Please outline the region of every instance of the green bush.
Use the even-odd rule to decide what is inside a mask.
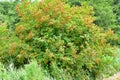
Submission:
[[[118,36],[118,42],[117,43],[120,48],[119,44],[120,46],[120,31],[119,33],[120,29],[120,1],[118,0],[114,0],[113,7],[114,5],[114,7],[113,11],[116,16],[116,21],[117,19],[116,24],[118,25],[114,28],[115,32]]]
[[[38,65],[36,61],[32,61],[34,62],[29,63],[31,64],[25,65],[25,68],[15,69],[13,65],[7,68],[7,70],[1,63],[0,66],[0,80],[55,80],[47,74],[45,70],[44,70]]]
[[[4,58],[8,58],[8,61],[7,62],[8,62],[10,57],[8,58],[9,57],[3,54],[6,54],[6,52],[9,52],[8,48],[9,48],[10,43],[11,43],[16,40],[16,37],[15,36],[13,36],[13,33],[9,31],[8,29],[6,29],[6,26],[2,26],[0,27],[0,44],[2,44],[0,45],[0,57],[1,57],[1,60],[5,60],[5,63],[7,59],[6,60]],[[7,54],[8,55],[10,56],[10,54]],[[14,51],[11,51],[14,52]],[[13,47],[14,47],[14,46]]]
[[[113,2],[114,9],[113,10],[116,15],[117,20],[117,24],[120,25],[120,0],[114,0],[114,4]]]
[[[13,44],[9,45],[11,51],[15,49],[12,56],[10,56],[16,64],[23,64],[29,62],[30,59],[34,59],[35,58],[42,67],[46,69],[50,73],[52,77],[59,78],[57,75],[58,75],[59,70],[57,70],[57,68],[67,72],[66,75],[69,75],[75,79],[88,79],[89,77],[96,78],[100,76],[105,72],[112,67],[117,69],[117,65],[114,65],[116,58],[116,47],[110,45],[109,41],[112,40],[116,39],[116,37],[111,29],[105,31],[104,29],[100,28],[96,25],[93,23],[95,19],[96,18],[92,17],[94,14],[93,7],[89,6],[88,5],[84,3],[81,7],[74,7],[76,6],[71,7],[70,5],[65,3],[60,0],[43,0],[42,2],[38,2],[36,1],[32,3],[26,0],[25,0],[17,6],[16,10],[18,11],[18,15],[21,17],[21,21],[18,23],[14,33],[20,39],[19,44],[17,44],[16,48],[12,48]],[[8,58],[9,56],[10,52],[9,51],[4,53]],[[112,74],[114,70],[112,69],[109,71],[112,73],[107,73],[107,75]],[[4,56],[3,60],[9,60],[9,59],[5,57]],[[2,51],[1,54],[3,54]]]
[[[97,1],[91,0],[73,0],[75,1],[71,0],[67,0],[67,2],[71,3],[73,5],[77,5],[78,3],[81,4],[84,2],[88,3],[89,5],[93,6],[95,12],[94,16],[96,17],[95,24],[97,24],[97,25],[102,27],[106,29],[113,27],[116,23],[116,14],[113,13],[113,10],[114,6],[113,5],[114,1],[112,0],[107,1],[109,0],[95,0]],[[77,4],[74,4],[75,3]]]
[[[14,30],[15,29],[15,25],[19,20],[18,16],[17,15],[17,11],[16,13],[15,7],[19,1],[15,0],[17,1],[11,2],[5,1],[1,2],[0,0],[0,23],[6,23],[8,29],[9,28],[10,30]]]
[[[66,76],[66,71],[62,71],[64,70],[58,68],[55,63],[54,65],[53,63],[52,67],[53,71],[52,74],[53,74],[57,77],[53,78],[53,77],[49,75],[49,73],[45,70],[39,65],[38,65],[36,61],[35,60],[26,65],[24,65],[24,67],[17,69],[15,68],[13,63],[12,63],[7,67],[6,67],[2,64],[0,62],[0,80],[73,80],[73,79],[68,73]],[[87,78],[87,80],[92,80],[89,78]],[[96,79],[99,80],[101,79]],[[107,70],[106,72],[108,72]]]
[[[20,53],[18,52],[22,50],[20,49],[26,49],[27,47],[25,46],[28,46],[24,43],[23,45],[23,41],[21,45],[21,39],[20,41],[18,37],[15,37],[17,36],[13,33],[15,32],[10,31],[12,30],[7,29],[6,25],[2,25],[4,26],[0,26],[0,61],[4,63],[4,65],[7,65],[5,66],[9,65],[10,62],[16,62],[16,61],[19,62],[19,60],[20,60],[20,64],[18,62],[18,64],[16,63],[15,66],[20,66],[22,64],[28,63],[26,62],[28,61],[24,62],[26,61],[21,61],[25,59],[23,56],[23,59],[21,55],[21,57],[18,55]],[[24,54],[23,54],[24,56],[26,55]],[[20,59],[19,58],[20,57]]]
[[[120,29],[120,23],[119,25],[120,21],[119,23],[120,19],[119,21],[120,12],[119,9],[120,11],[119,7],[120,9],[120,1],[118,0],[108,0],[110,1],[106,0],[95,0],[97,1],[91,0],[65,0],[72,5],[76,5],[80,6],[81,4],[85,2],[92,6],[93,6],[95,12],[94,16],[96,17],[96,21],[95,19],[94,23],[99,26],[105,28],[103,29],[107,29],[112,28],[110,29],[114,30],[115,34],[119,35],[118,36],[118,40],[110,42],[113,44],[119,46],[120,44],[120,38],[119,40],[120,36],[119,37],[120,33],[119,31]]]

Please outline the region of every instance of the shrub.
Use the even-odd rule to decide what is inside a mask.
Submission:
[[[15,66],[12,66],[7,69],[1,64],[0,65],[0,80],[53,80],[53,78],[46,74],[45,75],[45,70],[44,70],[38,65],[36,61],[33,61],[29,64],[25,65],[25,68],[21,68],[17,70],[13,67]]]
[[[61,69],[60,69],[55,65],[56,64],[52,65],[52,69],[54,70],[53,74],[55,74],[53,75],[57,77],[55,78],[51,77],[47,71],[43,69],[40,65],[37,64],[37,61],[33,60],[35,61],[33,61],[26,65],[23,66],[25,67],[17,69],[15,68],[13,63],[8,66],[7,68],[2,64],[0,64],[0,80],[73,80],[71,76],[70,75],[66,75],[66,72]]]
[[[114,9],[113,10],[116,15],[117,20],[117,24],[120,25],[120,1],[118,0],[114,0],[113,7],[114,5]]]
[[[119,46],[120,42],[119,36],[120,34],[119,29],[120,31],[119,18],[119,14],[120,16],[119,11],[120,13],[119,8],[120,8],[119,4],[120,6],[120,1],[118,0],[108,0],[110,1],[106,0],[95,0],[97,1],[91,0],[67,0],[65,1],[73,6],[74,5],[82,6],[80,5],[85,2],[92,6],[93,6],[95,12],[94,16],[96,17],[96,20],[93,22],[100,27],[104,27],[102,28],[107,29],[112,28],[110,29],[114,30],[115,34],[119,35],[118,36],[118,40],[110,42],[113,44]]]
[[[82,4],[84,2],[88,3],[89,5],[93,6],[95,13],[94,17],[95,16],[96,17],[95,24],[97,24],[97,25],[102,27],[106,29],[111,28],[116,24],[116,14],[113,13],[114,5],[113,7],[114,0],[108,0],[110,1],[104,0],[95,0],[97,1],[91,0],[73,0],[75,1],[71,0],[66,0],[67,2],[72,3],[72,5],[76,5],[79,3],[80,4]],[[77,3],[77,4],[73,4],[75,3]]]
[[[1,23],[6,23],[7,28],[11,29],[9,30],[14,30],[15,29],[15,25],[19,20],[19,19],[16,12],[15,7],[19,1],[15,0],[17,1],[10,1],[12,2],[4,1],[0,1],[0,23],[3,22]]]
[[[71,7],[70,5],[65,3],[60,0],[43,0],[42,2],[38,2],[36,1],[32,3],[26,0],[22,0],[24,1],[18,5],[16,9],[18,11],[18,15],[21,17],[21,21],[17,24],[15,31],[16,36],[20,39],[21,45],[22,48],[15,48],[16,51],[12,54],[17,54],[16,56],[11,58],[17,63],[23,63],[32,59],[36,58],[39,64],[50,72],[52,76],[56,78],[56,73],[54,68],[54,64],[60,69],[64,70],[74,78],[79,80],[80,79],[88,79],[88,77],[92,77],[95,78],[99,76],[111,66],[112,66],[117,69],[114,65],[115,61],[116,53],[116,49],[115,47],[110,45],[109,41],[112,40],[116,39],[114,32],[110,29],[105,31],[104,29],[98,27],[93,23],[95,19],[96,18],[92,17],[94,14],[93,7],[89,6],[88,5],[84,3],[81,7],[74,7],[76,6]],[[9,54],[11,53],[7,52],[5,53]]]
[[[119,30],[120,32],[120,1],[118,0],[114,0],[113,7],[114,5],[114,7],[113,11],[116,16],[117,23],[116,21],[116,23],[117,25],[114,30],[115,30],[115,31],[118,36],[118,42],[117,43],[120,48],[119,44],[120,46],[120,35],[119,37],[120,33]]]
[[[12,62],[17,62],[15,61],[19,62],[20,59],[20,64],[15,63],[17,64],[14,65],[18,66],[22,64],[24,64],[26,63],[22,60],[26,59],[24,57],[22,58],[23,57],[18,55],[19,53],[20,50],[22,55],[22,53],[21,49],[26,49],[26,46],[28,45],[24,44],[23,45],[23,41],[21,44],[21,40],[17,39],[19,38],[15,36],[17,35],[13,34],[15,33],[11,31],[12,30],[7,29],[6,25],[2,25],[4,26],[0,26],[0,61],[4,63],[4,65],[8,66],[6,65],[8,65]],[[26,55],[24,54],[23,54],[24,56]]]

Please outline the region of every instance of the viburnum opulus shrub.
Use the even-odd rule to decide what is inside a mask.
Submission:
[[[95,18],[91,16],[94,14],[93,7],[89,6],[84,3],[81,7],[75,6],[72,7],[61,0],[42,0],[42,2],[35,1],[31,3],[27,0],[23,0],[17,7],[16,9],[20,18],[21,21],[15,26],[17,26],[14,33],[16,34],[16,35],[20,40],[21,44],[25,44],[19,50],[15,50],[18,51],[13,53],[13,54],[17,54],[17,56],[11,59],[15,59],[16,64],[24,63],[30,60],[35,58],[41,66],[49,70],[53,77],[55,77],[53,67],[54,63],[59,69],[62,69],[68,72],[71,76],[79,79],[83,79],[87,78],[86,76],[90,75],[90,76],[95,78],[99,76],[104,72],[111,68],[111,66],[117,68],[113,65],[117,65],[115,64],[116,52],[116,47],[110,45],[109,41],[112,40],[116,39],[116,37],[111,29],[104,31],[104,29],[98,27],[97,25],[93,24],[93,22]],[[110,71],[107,73],[106,71],[107,75]],[[8,54],[10,54],[9,51]]]

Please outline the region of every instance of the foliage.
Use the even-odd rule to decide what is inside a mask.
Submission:
[[[45,73],[45,69],[44,71],[40,66],[39,67],[36,61],[32,61],[34,62],[29,63],[31,64],[25,65],[25,68],[22,68],[18,70],[15,69],[13,65],[7,68],[7,70],[1,63],[0,66],[0,80],[53,80],[53,78],[46,74],[48,73]]]
[[[117,20],[117,24],[119,24],[120,26],[120,0],[114,0],[113,7],[114,5],[114,9],[113,10],[116,15]]]
[[[16,12],[15,7],[18,2],[17,0],[13,2],[6,2],[8,1],[2,2],[0,2],[0,23],[6,23],[8,28],[12,30],[16,29],[15,28],[15,24],[19,21],[19,19]]]
[[[57,76],[60,69],[69,73],[65,73],[65,75],[69,75],[72,77],[75,79],[88,79],[89,77],[96,78],[98,77],[112,66],[112,67],[117,69],[117,65],[114,65],[116,57],[116,47],[110,45],[109,41],[112,40],[116,39],[116,37],[111,29],[105,31],[104,29],[100,28],[96,25],[94,24],[95,18],[91,16],[95,15],[94,14],[93,7],[87,5],[87,4],[83,3],[81,7],[74,6],[72,7],[68,4],[65,3],[60,0],[45,0],[41,2],[36,1],[32,3],[27,0],[23,0],[23,2],[18,5],[17,4],[16,10],[17,10],[21,20],[16,26],[17,26],[13,35],[16,35],[20,40],[16,42],[11,39],[13,42],[8,43],[8,49],[1,49],[1,56],[3,56],[2,60],[10,60],[8,57],[11,57],[14,63],[19,65],[23,64],[28,63],[30,59],[32,59],[36,58],[39,64],[44,68],[50,73],[52,77],[58,78],[62,78]],[[1,44],[3,42],[2,38],[0,37]],[[5,52],[4,51],[4,50],[9,50]],[[5,61],[1,62],[5,63]],[[15,44],[15,49],[14,47]],[[111,71],[113,74],[112,70]]]
[[[5,26],[1,26],[0,29],[0,61],[5,63],[3,64],[7,66],[7,64],[8,66],[10,62],[16,62],[17,61],[18,63],[19,59],[19,54],[18,56],[19,53],[18,52],[22,49],[26,48],[26,44],[21,44],[21,42],[11,30],[7,29],[8,28],[4,25]],[[19,64],[14,64],[17,66],[18,65],[19,67]],[[22,63],[20,64],[26,64],[24,63],[26,62]],[[22,62],[21,60],[20,62]]]
[[[116,21],[117,26],[114,28],[114,29],[116,33],[118,36],[118,40],[117,44],[120,45],[120,0],[114,0],[113,7],[114,5],[114,7],[113,11],[116,16],[117,23]],[[120,46],[119,45],[119,47],[120,47]]]
[[[102,27],[107,28],[109,27],[110,29],[114,24],[115,26],[116,20],[116,16],[113,12],[113,8],[114,8],[112,4],[113,4],[114,1],[112,0],[107,1],[109,0],[95,0],[97,1],[91,0],[73,0],[75,1],[71,0],[68,0],[68,2],[74,3],[79,3],[80,4],[84,2],[86,2],[90,5],[93,6],[93,7],[95,11],[96,21],[95,22],[97,25]],[[76,5],[78,4],[74,4]]]
[[[110,1],[106,0],[66,0],[67,2],[73,5],[77,5],[79,6],[84,2],[88,3],[89,5],[93,6],[95,12],[94,16],[96,17],[96,21],[95,19],[94,23],[99,26],[105,28],[103,29],[107,29],[112,28],[110,29],[114,30],[115,34],[119,35],[118,36],[118,40],[114,41],[112,41],[112,44],[116,45],[117,43],[117,47],[120,43],[120,38],[119,40],[120,36],[119,37],[120,33],[119,31],[120,29],[120,23],[119,25],[120,21],[119,23],[120,9],[120,1],[118,0],[108,0]]]

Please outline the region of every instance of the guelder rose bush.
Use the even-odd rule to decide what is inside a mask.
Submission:
[[[20,17],[21,21],[18,23],[14,33],[15,33],[18,38],[20,39],[20,43],[22,47],[23,48],[19,48],[19,52],[17,49],[17,56],[13,57],[13,59],[15,59],[16,64],[25,63],[31,59],[37,59],[38,63],[43,67],[47,69],[51,72],[52,76],[56,76],[52,73],[52,65],[54,64],[61,69],[62,69],[68,72],[73,77],[75,77],[79,79],[84,79],[89,75],[95,78],[112,66],[115,67],[114,60],[115,62],[116,53],[116,49],[115,47],[110,45],[109,41],[112,40],[116,39],[114,32],[110,29],[106,31],[105,32],[102,28],[96,27],[98,26],[92,23],[96,19],[92,16],[94,15],[93,7],[89,6],[84,3],[81,7],[76,6],[70,7],[71,6],[65,3],[61,0],[42,0],[42,2],[39,2],[35,1],[32,3],[27,0],[23,0],[16,8],[17,12]],[[9,55],[11,54],[7,51],[5,55]]]

